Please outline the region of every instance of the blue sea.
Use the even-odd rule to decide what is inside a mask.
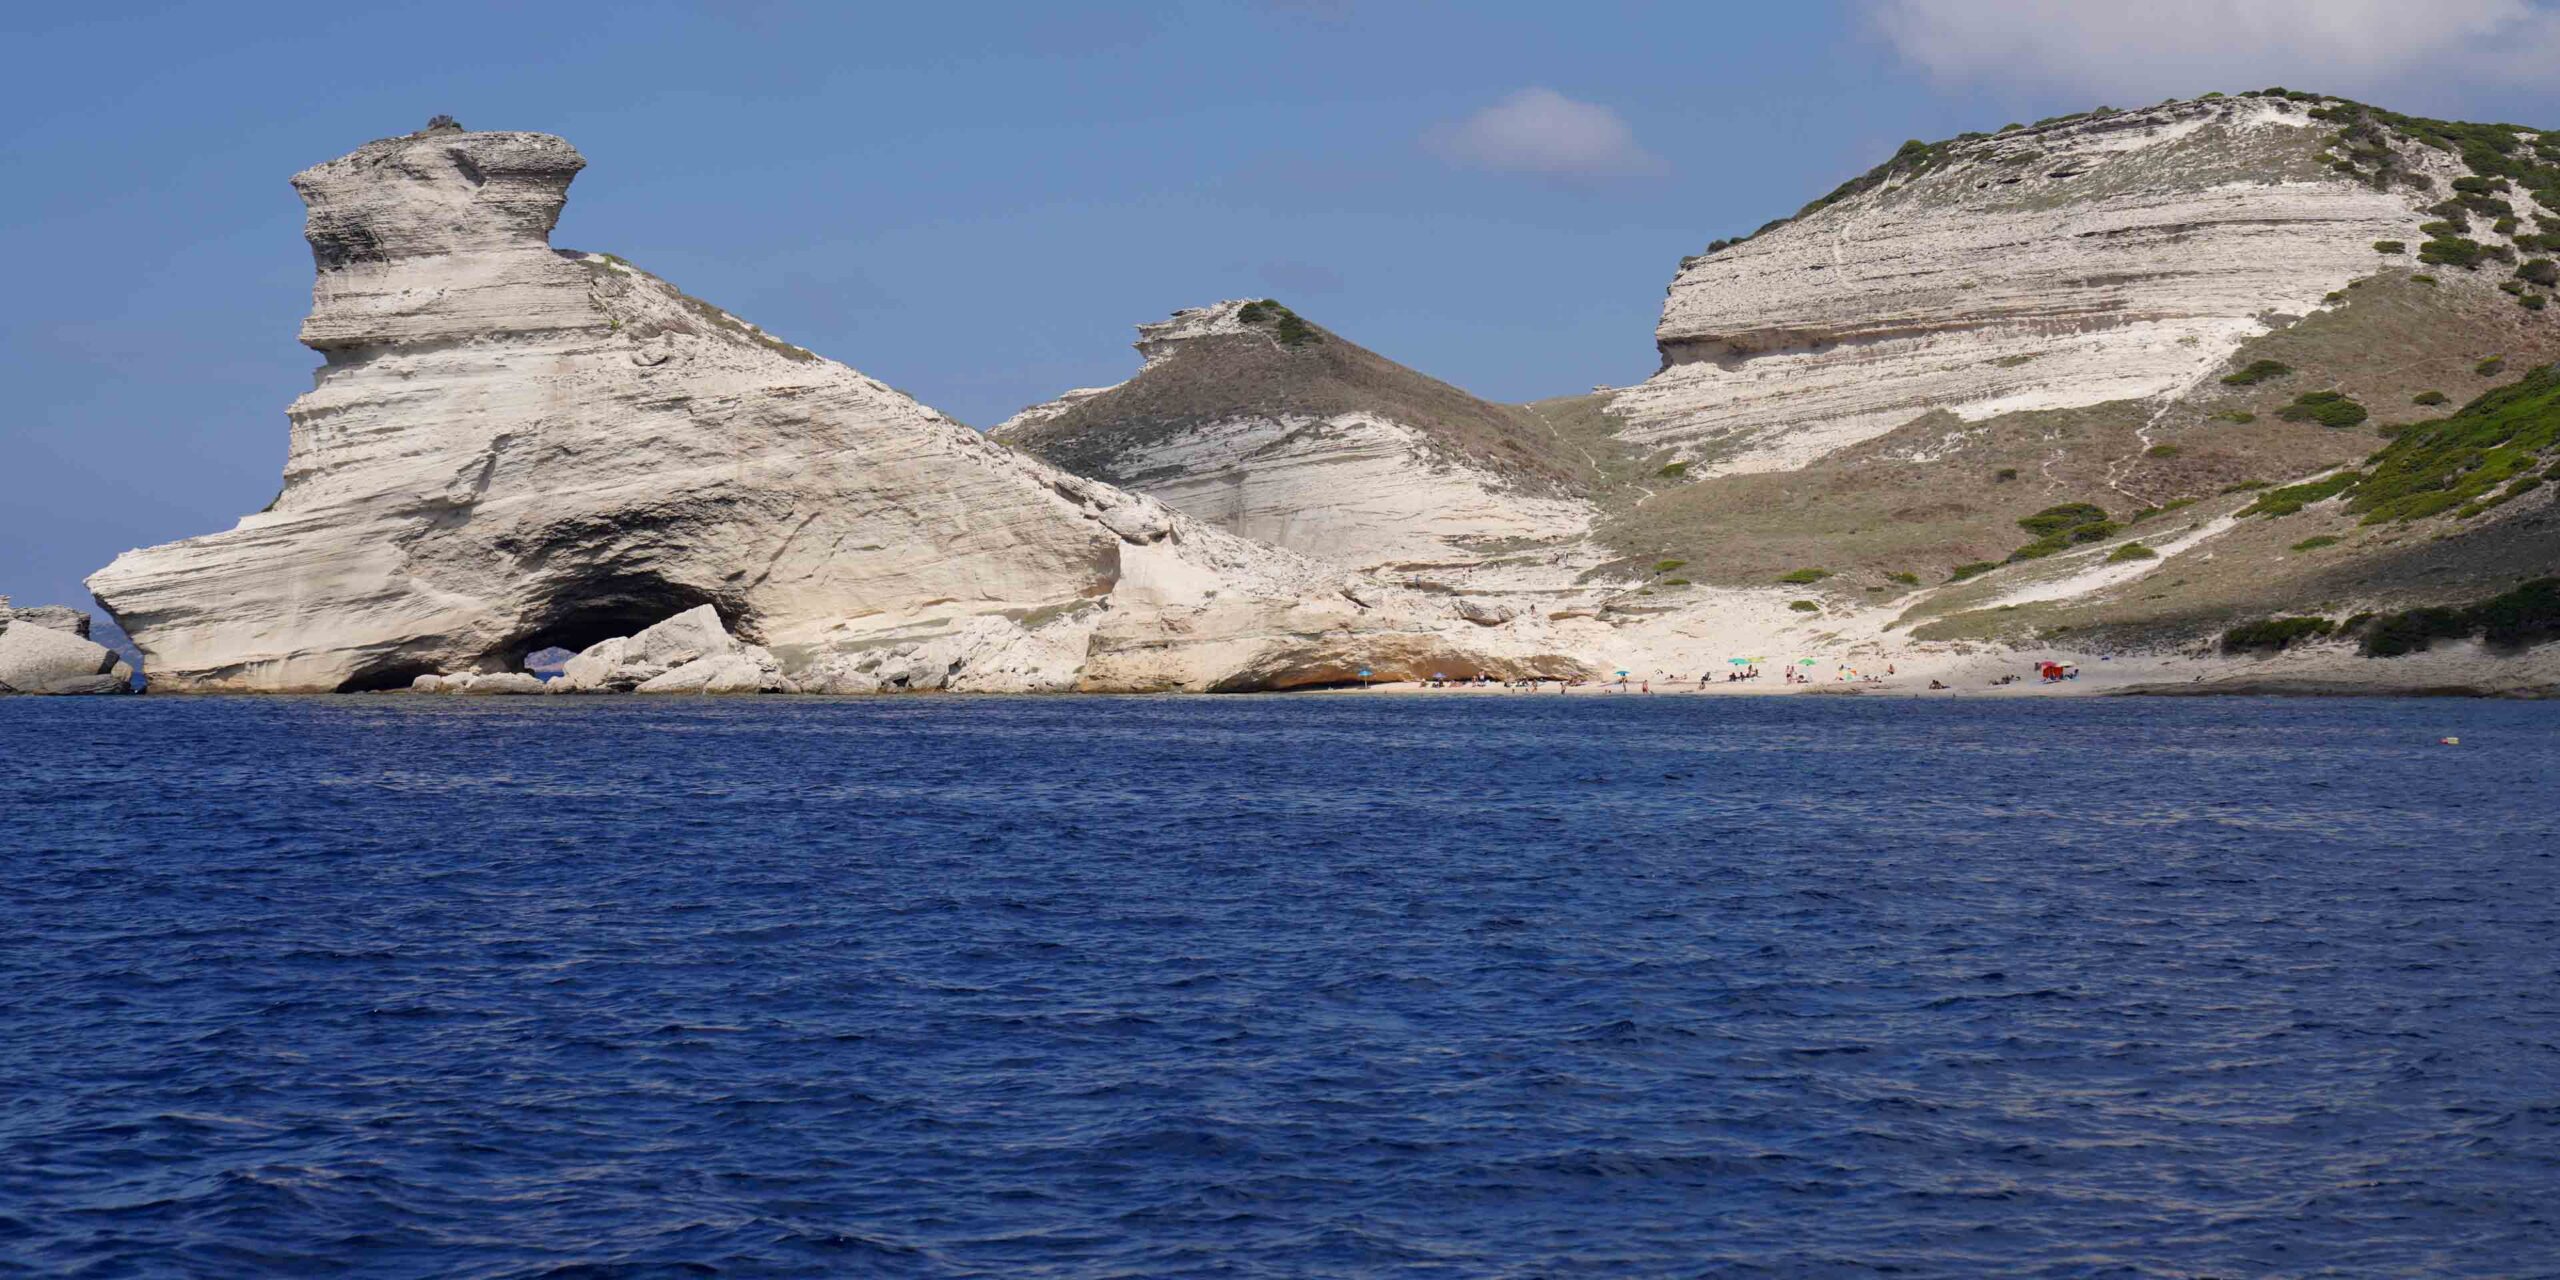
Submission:
[[[811,700],[132,699],[0,701],[0,1273],[57,1276],[2407,1277],[2560,1275],[2560,707],[2459,701],[2083,700],[1979,704],[1848,698],[1360,696]]]

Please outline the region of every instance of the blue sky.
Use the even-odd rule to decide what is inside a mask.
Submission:
[[[2040,0],[1841,0],[1793,5],[1293,2],[1134,5],[488,4],[136,4],[99,18],[65,5],[14,5],[0,19],[0,147],[10,179],[0,221],[9,302],[0,325],[0,590],[24,603],[87,600],[78,580],[122,549],[222,529],[273,496],[286,443],[285,407],[319,361],[293,341],[311,276],[290,173],[447,112],[471,127],[556,131],[589,157],[554,243],[621,254],[696,293],[980,426],[1061,390],[1126,377],[1132,324],[1220,297],[1271,295],[1386,355],[1499,400],[1568,393],[1648,375],[1654,312],[1679,257],[1792,210],[1899,144],[2059,112],[2274,83],[2344,92],[2427,113],[2560,124],[2552,10],[2527,0],[2441,0],[2426,19],[2385,0],[2169,0],[2149,7]]]

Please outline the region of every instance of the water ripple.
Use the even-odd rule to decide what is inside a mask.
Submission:
[[[2508,1276],[2560,1274],[2560,885],[2560,741],[2546,707],[2447,703],[2080,702],[2020,708],[1830,700],[1292,698],[481,702],[388,698],[0,702],[0,1141],[0,1274],[440,1276]]]

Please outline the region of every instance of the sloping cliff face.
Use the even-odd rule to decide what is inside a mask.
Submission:
[[[1034,632],[1048,661],[977,688],[1207,688],[1344,677],[1365,641],[1419,662],[1479,663],[1442,631],[1469,629],[1444,605],[1390,592],[1344,595],[1330,570],[1191,522],[1155,501],[1074,476],[989,441],[862,374],[781,341],[612,257],[555,251],[547,240],[583,158],[551,135],[434,129],[376,142],[296,176],[318,274],[303,340],[328,358],[311,391],[294,402],[284,489],[272,506],[225,532],[123,555],[89,580],[95,596],[134,637],[160,690],[332,691],[406,686],[419,674],[514,670],[530,651],[588,646],[707,604],[737,633],[800,666],[873,648],[942,643],[955,672],[978,651],[1016,649]]]
[[[1448,565],[1570,540],[1588,528],[1591,507],[1579,495],[1591,468],[1526,410],[1483,401],[1369,352],[1299,318],[1274,301],[1229,300],[1138,327],[1143,369],[1116,387],[1077,390],[1019,413],[991,434],[1081,474],[1145,493],[1220,529],[1358,570]]]
[[[2417,229],[2461,162],[2446,153],[2403,145],[2400,180],[2380,190],[2323,160],[2333,129],[2302,102],[2254,97],[2194,100],[1921,146],[1782,226],[1686,262],[1670,287],[1657,331],[1663,371],[1614,399],[1631,440],[1680,452],[1700,475],[1791,470],[1941,409],[1967,419],[2161,396],[2217,372],[2237,346],[2378,267],[2376,240],[2423,241]]]

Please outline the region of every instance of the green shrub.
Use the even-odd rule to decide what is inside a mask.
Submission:
[[[1950,571],[1949,583],[1959,582],[1976,577],[2000,567],[1997,562],[1971,562],[1957,567]]]
[[[2421,406],[2435,406],[2442,405],[2448,402],[2446,394],[2438,390],[2429,390],[2420,393],[2413,397],[2412,403]]]
[[[2432,238],[2457,235],[2468,229],[2467,217],[2457,221],[2432,221],[2421,224],[2420,231]],[[2456,213],[2461,213],[2457,206]]]
[[[1920,580],[1917,574],[1908,572],[1890,572],[1884,575],[1889,581],[1906,586],[1919,586]]]
[[[2118,548],[2106,558],[2106,563],[2112,564],[2157,559],[2159,553],[2139,542],[2130,542]]]
[[[2485,377],[2495,377],[2504,370],[2505,364],[2503,356],[2492,356],[2479,361],[2474,368],[2475,374]]]
[[[1820,607],[1816,602],[1809,600],[1795,600],[1790,602],[1789,609],[1798,612],[1818,612]]]
[[[1673,462],[1663,466],[1657,470],[1656,475],[1665,478],[1677,478],[1684,475],[1689,464],[1685,462]]]
[[[2438,607],[2427,607],[2379,616],[2369,623],[2358,648],[2366,657],[2394,657],[2427,650],[2436,640],[2464,638],[2472,633],[2462,610]]]
[[[2438,283],[2437,277],[2430,274],[2418,273],[2409,277],[2412,282],[2427,285],[2434,285]]]
[[[2016,523],[2022,529],[2041,536],[2050,536],[2076,527],[2107,520],[2107,513],[2101,508],[2091,503],[2070,503],[2047,508],[2031,516],[2020,518]]]
[[[2546,296],[2538,293],[2527,293],[2519,297],[2519,303],[2528,310],[2537,311],[2543,310],[2547,304]]]
[[[2331,635],[2337,630],[2336,623],[2324,617],[2290,617],[2278,616],[2236,626],[2225,632],[2220,641],[2221,650],[2228,654],[2264,651],[2280,651],[2298,643]]]
[[[1683,587],[1692,585],[1690,580],[1683,578],[1671,578],[1662,580],[1662,585]]]
[[[2475,270],[2480,261],[2489,254],[2486,247],[2466,237],[2456,236],[2441,236],[2420,246],[2419,260],[2430,265],[2449,265]]]
[[[1682,559],[1661,559],[1655,564],[1653,570],[1657,574],[1664,574],[1685,567],[1686,561]]]
[[[2101,541],[2121,531],[2122,526],[2115,522],[2101,520],[2077,526],[2042,537],[2013,551],[2007,559],[2008,564],[2043,558],[2065,551],[2074,546]]]
[[[1995,482],[2011,482],[2017,480],[2018,472],[2016,468],[2002,468],[1995,472],[1994,476]]]
[[[2253,412],[2237,410],[2226,410],[2217,412],[2211,415],[2211,419],[2242,425],[2253,423],[2257,418]]]
[[[2373,247],[2377,252],[2388,255],[2398,255],[2407,253],[2407,246],[2405,242],[2397,240],[2378,240],[2373,243]]]
[[[2182,453],[2178,445],[2164,443],[2151,446],[2145,450],[2146,456],[2165,459],[2178,457]]]
[[[2248,386],[2279,377],[2290,375],[2293,371],[2291,367],[2270,359],[2259,359],[2240,370],[2221,378],[2223,384],[2233,386]]]
[[[2529,582],[2509,592],[2474,605],[2466,611],[2466,620],[2477,628],[2484,642],[2494,648],[2515,650],[2560,638],[2560,578],[2546,578]]]
[[[1800,568],[1782,575],[1779,579],[1780,583],[1802,585],[1815,583],[1832,576],[1830,570],[1819,568]]]
[[[2226,486],[2218,492],[2222,495],[2229,495],[2266,489],[2270,487],[2269,482],[2257,480],[2240,481]]]
[[[2324,391],[2303,394],[2279,412],[2278,416],[2286,421],[2313,422],[2332,428],[2352,427],[2365,421],[2369,415],[2365,407],[2340,392]]]
[[[2307,552],[2338,544],[2342,540],[2335,536],[2327,535],[2318,535],[2293,544],[2290,549],[2295,552]]]
[[[1295,313],[1275,300],[1266,298],[1255,302],[1248,302],[1236,312],[1238,320],[1253,327],[1269,324],[1273,338],[1285,347],[1295,348],[1322,342],[1322,335]]]
[[[2297,513],[2308,505],[2334,497],[2352,488],[2364,478],[2359,472],[2347,471],[2312,482],[2268,490],[2237,514],[2241,516],[2260,515],[2279,517]]]

